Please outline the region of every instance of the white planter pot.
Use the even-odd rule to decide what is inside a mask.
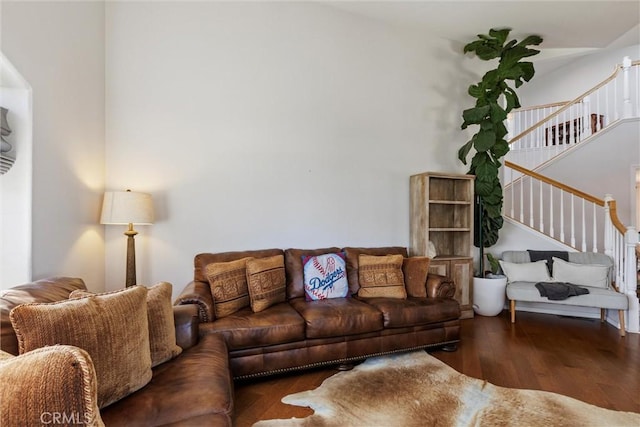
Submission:
[[[506,291],[507,278],[478,278],[474,277],[473,282],[473,309],[476,314],[484,316],[495,316],[502,312],[505,304],[506,296]]]

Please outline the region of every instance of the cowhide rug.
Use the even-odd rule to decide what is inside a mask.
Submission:
[[[284,426],[509,426],[633,426],[640,427],[640,414],[605,409],[571,398],[551,392],[513,389],[496,386],[484,381],[463,375],[423,351],[371,358],[349,371],[338,373],[327,379],[317,389],[285,396],[281,401],[287,404],[309,407],[315,411],[313,415],[303,418],[260,421],[253,427]]]

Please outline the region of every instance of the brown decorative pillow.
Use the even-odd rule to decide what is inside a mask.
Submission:
[[[247,282],[249,291],[251,308],[255,312],[260,312],[271,306],[286,300],[286,287],[285,278],[284,259],[283,255],[277,255],[272,257],[256,259],[249,259],[246,266]]]
[[[426,257],[420,257],[416,256],[414,257],[404,258],[402,267],[407,295],[411,297],[427,298],[426,285],[430,262],[430,258]]]
[[[403,255],[396,255],[374,256],[361,254],[359,257],[359,280],[360,288],[358,292],[358,296],[364,298],[382,297],[404,299],[408,297],[405,289],[403,271],[402,273]]]
[[[167,282],[160,282],[157,284],[148,288],[147,297],[147,309],[149,332],[149,337],[152,368],[181,354],[182,350],[176,343],[175,324],[171,300],[172,294],[172,285]],[[83,290],[75,290],[69,296],[69,298],[75,298],[88,296],[96,294]]]
[[[171,359],[181,354],[182,350],[176,343],[176,333],[172,302],[172,285],[167,282],[160,282],[155,285],[148,288],[147,299],[147,306],[150,348],[152,363],[152,368]]]
[[[214,304],[214,311],[216,318],[222,318],[238,311],[250,305],[249,293],[247,285],[246,265],[249,258],[244,258],[233,261],[208,264],[205,268],[205,274],[208,279],[210,286]]]
[[[30,303],[17,306],[9,314],[18,339],[20,354],[42,347],[58,344],[73,345],[81,348],[88,352],[95,367],[98,386],[98,406],[102,408],[141,388],[149,382],[152,376],[146,301],[147,289],[141,286],[134,286],[123,290],[51,303]]]

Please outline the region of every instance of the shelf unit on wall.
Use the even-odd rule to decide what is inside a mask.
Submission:
[[[429,242],[433,242],[437,255],[431,260],[429,271],[431,273],[447,276],[453,279],[456,285],[455,299],[460,303],[463,318],[473,317],[473,218],[474,214],[473,193],[475,176],[432,172],[426,172],[410,176],[411,217],[410,222],[411,255],[420,256],[427,256],[429,252]]]

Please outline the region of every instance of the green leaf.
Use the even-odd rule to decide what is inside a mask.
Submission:
[[[502,203],[496,204],[491,203],[486,203],[485,206],[486,213],[488,217],[492,218],[496,218],[501,216],[502,212],[501,213],[502,207]]]
[[[505,28],[503,29],[490,29],[489,34],[490,36],[495,38],[501,46],[502,45],[503,45],[507,38],[511,30],[510,28]]]
[[[506,106],[505,110],[507,113],[511,111],[515,108],[520,108],[519,98],[518,97],[513,89],[509,88],[507,88],[504,93],[504,94],[506,101]]]
[[[503,225],[503,217],[495,218],[490,217],[486,214],[483,218],[483,222],[481,225],[483,232],[483,247],[490,247],[496,244],[498,240],[499,236],[499,231]],[[486,212],[486,209],[483,210]]]
[[[523,58],[531,56],[536,55],[539,51],[517,45],[503,52],[501,59],[501,61],[505,66],[509,67],[516,63]]]
[[[483,120],[480,124],[480,129],[485,130],[493,130],[494,128],[494,124],[489,120]]]
[[[543,40],[540,36],[534,35],[530,35],[517,44],[521,46],[536,45],[540,45],[543,41]]]
[[[508,133],[508,131],[503,121],[499,123],[495,124],[496,140],[496,141],[503,140]]]
[[[477,50],[477,49],[485,44],[482,40],[476,40],[478,41],[471,42],[464,46],[464,53],[473,52]]]
[[[529,62],[521,62],[520,65],[521,70],[522,68],[523,75],[523,79],[528,82],[529,81],[534,77],[535,71],[533,63]]]
[[[491,153],[498,159],[505,156],[509,151],[510,149],[509,144],[503,139],[501,139],[497,141],[496,142],[491,149]]]
[[[469,124],[479,124],[483,120],[490,110],[490,106],[486,105],[487,106],[476,107],[468,109],[463,111],[463,115],[464,123]]]
[[[498,70],[499,76],[502,80],[517,80],[521,78],[524,74],[520,64],[515,64],[508,68],[501,68]]]
[[[498,173],[498,169],[495,164],[490,161],[485,161],[476,166],[476,180],[479,182],[493,185]],[[491,194],[489,192],[485,194]]]
[[[479,98],[483,96],[485,91],[484,90],[480,85],[470,85],[468,91],[469,95],[475,98]]]
[[[490,118],[492,123],[497,123],[502,122],[507,119],[507,114],[505,110],[499,105],[496,103],[491,103],[490,106]]]
[[[495,132],[491,130],[481,130],[475,135],[476,137],[474,143],[474,148],[479,152],[485,152],[489,150],[494,144],[496,139]]]
[[[473,140],[470,140],[461,147],[458,151],[458,157],[461,162],[465,165],[467,164],[467,160],[466,159],[470,151],[473,146]]]
[[[511,40],[504,46],[503,50],[507,50],[512,48],[512,47],[516,45],[517,41],[518,40]]]
[[[485,60],[489,60],[494,59],[500,57],[501,53],[501,49],[497,48],[497,47],[486,44],[476,50],[476,54],[480,59]]]
[[[499,80],[499,75],[498,70],[491,70],[487,72],[483,75],[482,81],[482,85],[487,88],[490,88],[496,85]]]

